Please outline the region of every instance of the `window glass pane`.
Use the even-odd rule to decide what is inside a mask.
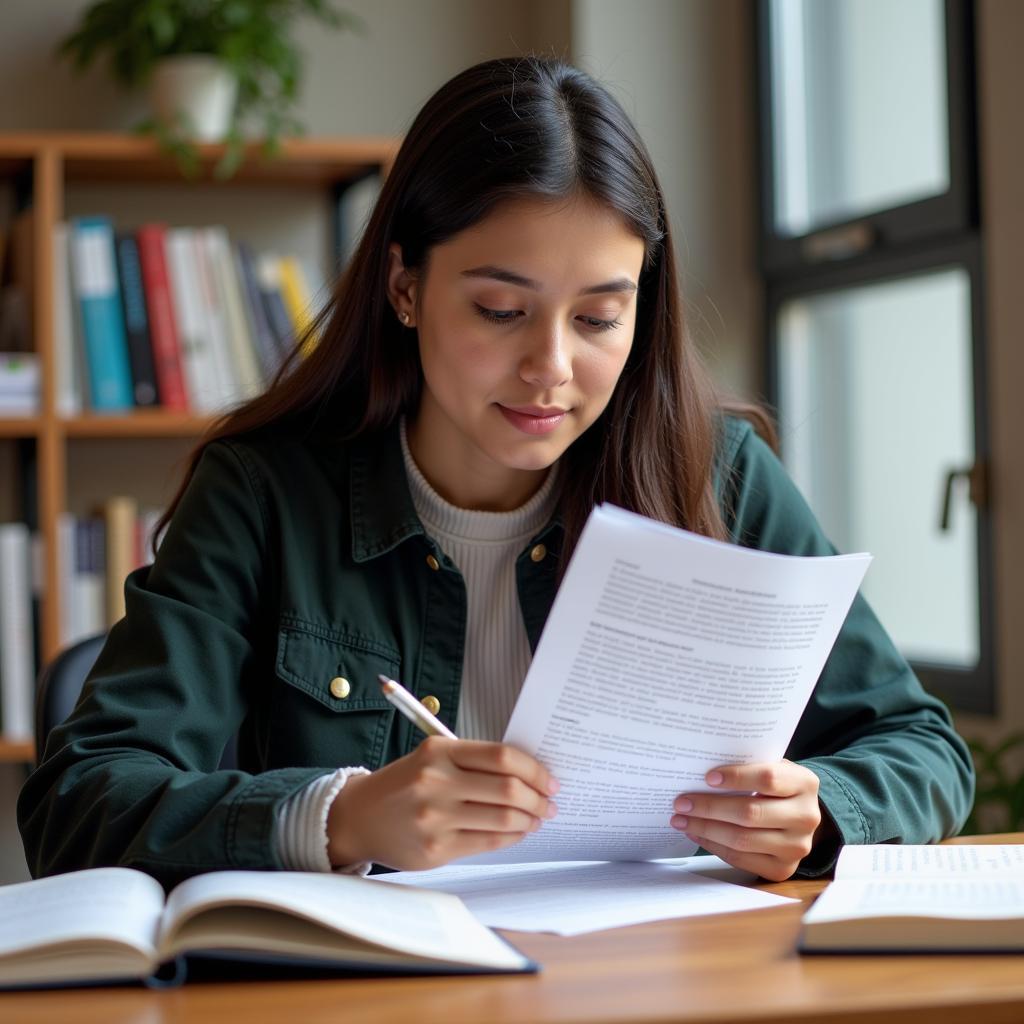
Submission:
[[[875,556],[862,590],[905,655],[912,659],[959,668],[974,668],[978,660],[977,519],[964,489],[954,490],[949,531],[939,529],[946,472],[970,467],[974,460],[970,285],[966,271],[953,269],[794,300],[781,307],[779,325],[779,410],[783,460],[834,543],[844,552],[867,550]]]
[[[775,232],[785,236],[802,235],[819,227],[944,193],[949,186],[944,4],[939,0],[770,0],[769,30],[775,182]]]

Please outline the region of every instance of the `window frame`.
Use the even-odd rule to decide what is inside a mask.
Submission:
[[[975,463],[984,467],[986,481],[991,475],[985,333],[985,282],[978,187],[974,42],[974,3],[970,0],[945,0],[950,186],[946,194],[819,227],[803,235],[783,236],[775,231],[775,200],[769,0],[758,0],[755,21],[757,68],[757,162],[760,208],[760,267],[764,282],[765,341],[763,369],[768,401],[777,408],[780,394],[778,314],[784,302],[861,285],[901,280],[934,270],[961,268],[968,274],[971,306],[972,385]],[[910,663],[926,688],[957,710],[992,715],[997,713],[992,516],[989,502],[977,505],[978,624],[979,660],[973,669],[916,661]],[[844,247],[843,239],[856,231],[871,243],[864,247]],[[836,240],[830,255],[821,256],[820,243]]]

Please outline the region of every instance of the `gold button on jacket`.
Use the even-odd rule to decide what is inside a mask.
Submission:
[[[439,562],[433,554],[429,554],[426,558],[426,562],[430,569],[436,571],[439,569]]]
[[[344,699],[348,697],[351,691],[351,686],[348,680],[343,677],[336,677],[331,680],[329,688],[332,695],[338,699]]]
[[[421,703],[432,715],[437,715],[441,707],[440,702],[436,696],[429,695],[422,698]]]
[[[530,557],[534,563],[538,563],[544,559],[546,555],[546,546],[543,544],[537,544],[530,550]]]

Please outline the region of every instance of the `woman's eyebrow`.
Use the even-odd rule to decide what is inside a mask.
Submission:
[[[462,277],[477,277],[488,278],[536,291],[541,290],[542,285],[538,282],[506,269],[492,265],[485,265],[460,272]],[[582,289],[578,295],[606,293],[635,292],[637,288],[636,283],[625,277]]]

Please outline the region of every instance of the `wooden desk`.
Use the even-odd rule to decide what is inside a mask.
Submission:
[[[0,1019],[6,1024],[247,1024],[275,1020],[319,1024],[495,1024],[651,1022],[770,1022],[788,1024],[869,1022],[1007,1024],[1024,1021],[1024,957],[1011,955],[801,957],[794,952],[803,904],[778,908],[654,923],[570,938],[515,934],[515,943],[545,966],[538,976],[199,984],[169,991],[130,989],[77,990],[0,995]],[[825,883],[801,881],[764,886],[769,890],[810,902]],[[959,839],[952,842],[1024,842],[1024,834]]]

